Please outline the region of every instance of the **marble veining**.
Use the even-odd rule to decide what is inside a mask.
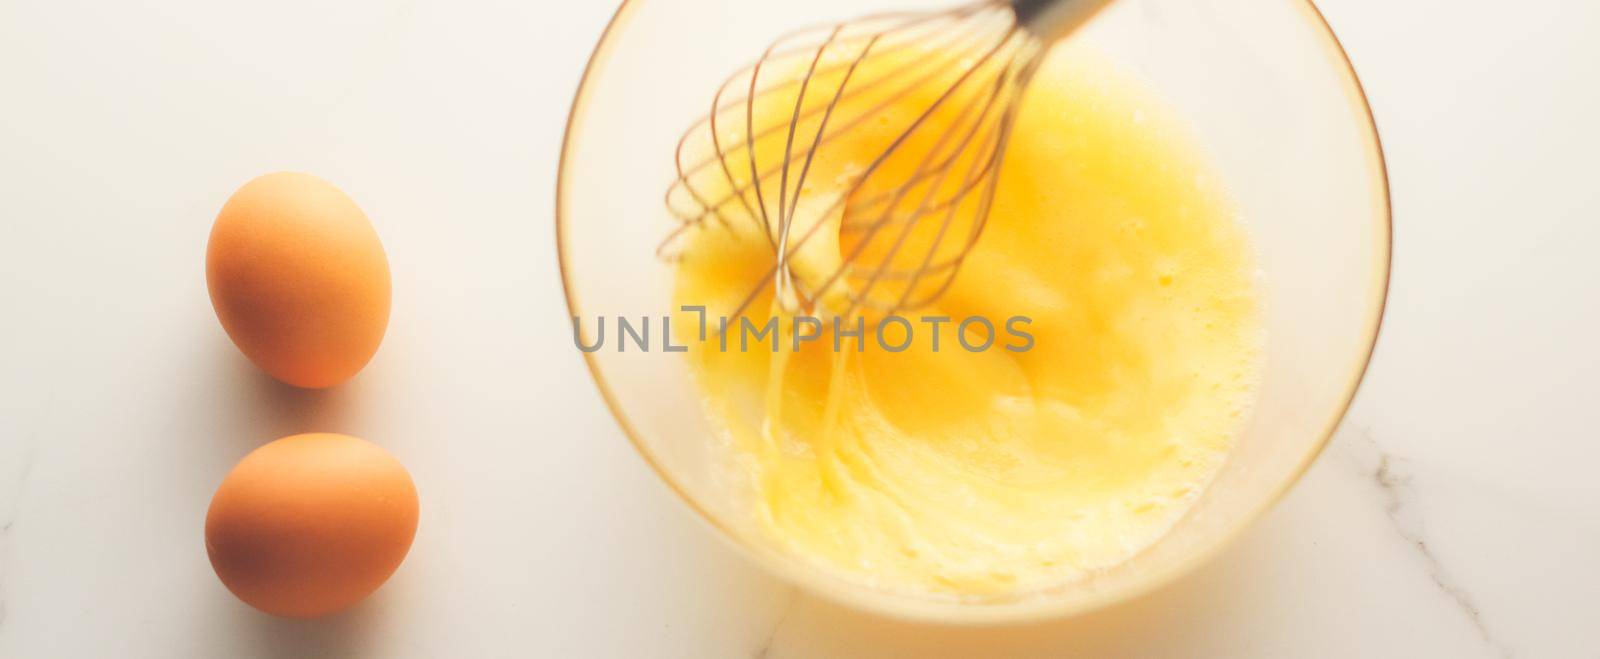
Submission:
[[[12,536],[21,508],[24,492],[34,465],[38,437],[35,433],[24,441],[24,447],[19,451],[20,455],[19,464],[13,476],[15,480],[7,488],[10,492],[10,503],[6,506],[0,519],[0,636],[4,636],[7,631],[6,623],[9,617],[10,582],[13,578],[15,568],[11,565],[11,550]]]
[[[766,639],[754,654],[754,659],[769,659],[776,643],[786,624],[792,616],[802,596],[798,588],[791,586],[787,594],[788,601],[783,610],[772,625],[771,631],[766,635]]]
[[[1446,597],[1454,603],[1471,623],[1486,644],[1490,645],[1499,656],[1509,659],[1514,655],[1509,648],[1495,636],[1466,586],[1450,573],[1431,548],[1425,533],[1424,521],[1415,504],[1416,490],[1414,473],[1410,461],[1385,450],[1378,442],[1371,427],[1360,429],[1359,434],[1367,447],[1376,454],[1376,464],[1371,473],[1371,480],[1381,492],[1385,513],[1392,523],[1395,531],[1415,551],[1430,579]]]

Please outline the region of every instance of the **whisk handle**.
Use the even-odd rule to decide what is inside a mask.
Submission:
[[[1062,38],[1085,23],[1099,11],[1111,2],[1111,0],[1010,0],[1019,23],[1036,36],[1046,41],[1052,41]]]

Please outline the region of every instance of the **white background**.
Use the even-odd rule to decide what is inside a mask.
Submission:
[[[654,479],[605,411],[568,336],[553,246],[553,197],[561,129],[584,61],[614,7],[602,0],[484,2],[283,0],[267,3],[0,0],[0,657],[850,657],[855,656],[1600,657],[1600,387],[1600,258],[1600,127],[1600,3],[1563,1],[1327,0],[1322,4],[1366,82],[1390,159],[1396,218],[1396,264],[1390,311],[1377,358],[1357,404],[1330,448],[1288,499],[1219,559],[1171,587],[1122,607],[1064,623],[994,630],[937,629],[866,617],[798,594],[747,565]],[[227,194],[250,177],[279,168],[312,171],[344,187],[375,220],[394,268],[395,311],[383,350],[357,381],[326,393],[290,390],[259,375],[229,343],[211,313],[202,274],[208,226]],[[200,535],[208,497],[233,463],[263,441],[305,430],[343,431],[379,441],[409,466],[422,493],[422,525],[408,561],[374,598],[340,617],[303,623],[269,618],[232,599],[210,571]]]

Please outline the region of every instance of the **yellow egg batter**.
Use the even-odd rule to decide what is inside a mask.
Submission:
[[[687,354],[710,416],[728,438],[732,496],[747,497],[757,525],[783,550],[854,580],[891,590],[960,597],[1015,597],[1056,587],[1126,560],[1159,539],[1189,507],[1224,462],[1252,400],[1261,337],[1250,247],[1222,188],[1170,112],[1102,59],[1078,50],[1060,49],[1045,60],[1021,106],[987,226],[946,294],[908,317],[917,322],[909,350],[892,354],[876,344],[870,325],[864,339],[843,338],[836,353],[832,327],[792,352],[793,325],[785,324],[777,355],[765,341],[719,348],[715,317],[734,308],[774,263],[773,249],[760,233],[710,224],[688,236],[675,284],[676,302],[709,307],[713,332]],[[881,151],[882,137],[868,130],[848,139],[816,166],[806,199],[827,198],[829,184]],[[800,277],[834,264],[850,241],[830,218],[829,236],[794,265]],[[969,317],[989,318],[997,330],[993,346],[978,353],[959,347],[956,322]],[[673,336],[696,338],[692,316],[680,313]],[[1033,337],[1028,350],[1004,323],[1020,315],[1031,321],[1014,327]],[[749,308],[764,321],[774,304],[766,292]],[[933,333],[919,316],[951,317]]]

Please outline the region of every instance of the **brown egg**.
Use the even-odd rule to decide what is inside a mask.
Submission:
[[[359,372],[374,355],[385,334],[390,311],[391,279],[384,249],[373,226],[358,206],[337,187],[312,175],[286,172],[264,175],[245,184],[223,206],[211,231],[206,258],[207,281],[212,304],[228,336],[251,361],[280,381],[300,387],[319,388],[339,384]]]
[[[367,441],[339,434],[315,433],[280,438],[251,452],[228,474],[212,499],[205,523],[206,546],[213,568],[225,586],[245,603],[270,614],[299,618],[320,616],[346,609],[368,596],[385,582],[405,558],[415,534],[418,517],[418,496],[407,470],[385,450]]]

